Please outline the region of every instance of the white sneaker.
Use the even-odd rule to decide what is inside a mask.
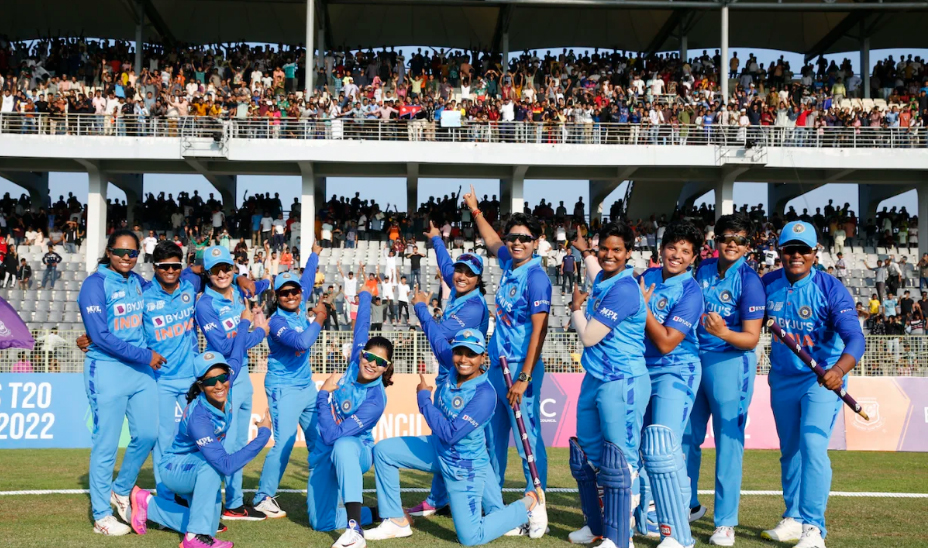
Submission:
[[[569,542],[573,544],[591,544],[601,537],[595,536],[591,533],[590,527],[586,525],[579,530],[569,533],[568,538]]]
[[[770,530],[766,530],[761,533],[761,539],[783,542],[795,542],[800,539],[803,531],[803,527],[801,523],[793,518],[788,517],[781,520],[776,527]]]
[[[119,521],[114,516],[110,515],[95,521],[94,526],[94,533],[110,536],[123,536],[128,534],[132,530],[129,526]]]
[[[365,548],[367,545],[365,538],[361,529],[355,520],[350,520],[348,526],[344,532],[336,541],[332,546],[332,548]]]
[[[658,544],[658,548],[693,548],[695,545],[695,543],[688,546],[684,546],[672,537],[663,537],[663,540]]]
[[[533,539],[541,538],[548,531],[548,517],[543,494],[540,498],[536,498],[536,502],[534,506],[528,513],[529,518],[528,527],[528,536]]]
[[[117,495],[115,492],[111,492],[111,496],[110,503],[116,510],[123,522],[128,523],[130,514],[130,497]]]
[[[503,536],[511,537],[515,537],[528,536],[528,524],[523,524],[503,534]]]
[[[364,531],[365,538],[369,540],[383,540],[387,539],[408,537],[412,535],[411,527],[408,523],[403,526],[399,525],[391,519],[384,519],[378,527]]]
[[[697,507],[690,510],[690,514],[688,520],[691,523],[700,519],[706,515],[707,511],[707,507],[701,505]]]
[[[735,542],[735,537],[734,528],[730,526],[721,526],[716,528],[709,540],[709,545],[724,546],[728,546],[726,547],[734,546]]]
[[[803,524],[801,537],[799,541],[796,545],[797,548],[826,548],[824,541],[821,534],[821,530],[816,526],[809,524]]]
[[[259,504],[255,505],[255,508],[266,515],[268,519],[281,518],[285,517],[288,514],[280,508],[275,498],[271,497],[265,497]]]
[[[615,544],[612,540],[604,537],[602,543],[599,544],[597,548],[617,548]],[[632,544],[629,544],[630,548],[632,547]]]

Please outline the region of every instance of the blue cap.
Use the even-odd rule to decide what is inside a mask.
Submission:
[[[796,242],[801,243],[815,249],[817,246],[817,240],[816,231],[813,225],[809,223],[801,221],[793,221],[785,225],[781,232],[778,244],[781,247],[791,242]]]
[[[230,252],[225,246],[210,246],[204,252],[203,256],[204,268],[209,271],[214,266],[218,264],[227,264],[234,265]]]
[[[195,377],[199,379],[204,375],[212,368],[216,366],[228,366],[226,359],[221,353],[210,351],[198,355],[194,360],[194,369]]]
[[[454,261],[454,265],[462,264],[468,267],[475,275],[479,276],[482,274],[484,266],[483,259],[481,256],[471,253],[465,253],[461,255]]]
[[[467,328],[457,332],[451,342],[451,348],[463,346],[468,348],[478,354],[484,354],[486,351],[486,340],[482,333],[478,330]]]
[[[294,285],[302,290],[302,286],[299,277],[292,273],[288,271],[278,275],[274,279],[274,291],[278,290],[284,285],[289,283]]]

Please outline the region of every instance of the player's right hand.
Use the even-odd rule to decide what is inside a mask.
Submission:
[[[479,205],[474,187],[470,184],[470,190],[468,193],[464,194],[463,199],[468,208],[472,210],[478,209]]]
[[[413,295],[411,303],[413,307],[420,302],[424,304],[428,304],[428,295],[424,292],[417,290]],[[418,290],[418,285],[417,288]]]
[[[320,389],[320,391],[334,392],[338,385],[338,377],[336,373],[332,373],[326,380]]]
[[[433,221],[429,220],[429,229],[423,233],[430,239],[433,237],[440,237],[441,235],[439,229],[435,226]]]
[[[417,394],[420,391],[425,390],[429,392],[433,391],[433,387],[429,385],[427,380],[424,375],[420,373],[420,381],[417,386],[416,390]]]
[[[583,304],[588,296],[588,293],[581,291],[578,285],[575,285],[571,303],[570,308],[571,312],[582,310]]]
[[[266,409],[265,413],[260,420],[255,420],[255,425],[259,428],[265,428],[272,429],[271,415],[269,409]]]
[[[88,335],[84,334],[77,338],[76,343],[78,347],[83,353],[87,353],[90,345],[92,341]]]
[[[160,354],[152,349],[152,356],[150,362],[150,367],[154,370],[159,370],[162,366],[162,365],[166,363],[166,359]]]
[[[655,289],[655,284],[652,284],[648,287],[645,286],[644,278],[642,277],[640,280],[640,287],[646,304],[649,303],[651,297]]]

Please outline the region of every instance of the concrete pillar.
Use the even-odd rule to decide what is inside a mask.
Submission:
[[[729,33],[729,9],[727,4],[722,6],[721,11],[721,45],[720,49],[721,65],[719,71],[722,99],[722,104],[727,104],[729,97],[729,55],[728,51]]]
[[[324,203],[325,189],[322,189],[323,202],[317,203],[316,197],[317,195],[316,181],[313,164],[309,162],[300,162],[301,178],[302,186],[301,197],[300,242],[301,258],[307,257],[315,236],[315,225],[316,209]]]
[[[678,193],[677,206],[682,209],[692,207],[696,200],[714,189],[714,184],[710,181],[692,181],[684,184]]]
[[[662,215],[669,219],[673,213],[675,204],[668,196],[678,196],[686,183],[678,181],[643,181],[635,180],[626,206],[626,217],[631,222],[635,222],[640,219],[648,219],[652,214],[659,219]]]
[[[589,201],[590,213],[589,218],[591,223],[595,220],[602,221],[603,216],[604,202],[607,197],[625,180],[613,179],[610,180],[591,180],[589,183]]]
[[[862,97],[867,98],[871,97],[870,77],[871,73],[870,64],[870,43],[869,36],[866,36],[866,21],[861,21],[860,26],[861,45],[860,58],[860,75],[862,82],[863,93]]]
[[[143,34],[145,17],[144,12],[144,5],[142,1],[137,0],[136,4],[136,8],[138,19],[136,23],[135,42],[135,56],[134,69],[137,76],[141,76],[143,58],[142,56],[144,39]]]
[[[884,184],[875,185],[874,184],[860,184],[858,187],[858,210],[857,214],[860,219],[860,226],[864,226],[867,220],[876,216],[880,203],[887,199],[891,198],[916,187],[912,185]],[[919,241],[923,237],[919,233]]]
[[[679,52],[681,63],[686,63],[688,56],[688,36],[685,32],[680,37],[680,47]]]
[[[734,180],[723,179],[716,184],[715,191],[715,211],[717,220],[722,215],[732,214],[734,211],[733,192]]]
[[[922,183],[918,189],[918,204],[917,208],[918,220],[918,233],[919,259],[923,254],[928,253],[928,183]]]
[[[107,180],[126,193],[127,214],[126,215],[127,224],[131,229],[135,222],[135,211],[136,204],[144,198],[143,187],[143,174],[107,174]]]
[[[84,247],[86,254],[86,270],[89,274],[96,270],[97,260],[103,255],[106,241],[107,211],[107,193],[108,181],[105,173],[93,164],[84,164],[88,171],[89,185],[87,207],[87,228]]]
[[[406,190],[406,211],[408,215],[416,212],[418,208],[418,193],[419,171],[419,164],[411,163],[407,165]]]
[[[0,172],[0,177],[4,178],[28,191],[30,195],[32,206],[35,211],[44,207],[46,210],[50,208],[49,183],[49,174],[45,172]]]
[[[501,41],[502,57],[502,68],[504,72],[508,70],[509,54],[509,36],[508,32],[503,32]]]
[[[208,179],[221,195],[223,212],[227,215],[231,213],[236,207],[237,197],[237,177],[234,175],[225,175],[221,176],[210,176]]]
[[[314,34],[315,28],[314,15],[314,0],[306,0],[306,12],[305,43],[306,47],[305,68],[305,80],[304,92],[311,94],[313,93],[313,82],[315,62],[314,61]]]
[[[512,169],[513,174],[511,178],[501,181],[501,209],[508,205],[510,213],[519,213],[523,212],[525,203],[524,196],[524,177],[527,170],[527,166],[516,166]]]

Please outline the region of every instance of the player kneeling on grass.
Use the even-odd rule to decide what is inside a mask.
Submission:
[[[361,527],[372,522],[371,509],[362,506],[363,474],[372,467],[373,430],[384,411],[386,404],[385,387],[392,385],[393,365],[393,343],[382,337],[368,338],[371,315],[371,294],[366,288],[361,291],[350,360],[346,373],[338,380],[335,375],[330,376],[320,389],[316,403],[319,435],[310,455],[310,474],[307,493],[308,516],[312,528],[317,531],[346,530],[332,546],[336,548],[362,548],[366,545]],[[344,505],[340,507],[339,498]]]
[[[165,451],[159,464],[161,481],[175,494],[186,499],[187,506],[159,497],[153,497],[148,491],[135,487],[130,495],[131,525],[135,532],[141,535],[147,532],[146,521],[150,520],[173,530],[185,533],[180,548],[231,548],[233,543],[212,538],[219,525],[221,509],[221,487],[223,478],[241,469],[258,455],[270,438],[271,417],[267,411],[261,421],[257,422],[258,431],[255,439],[241,449],[231,454],[227,452],[222,442],[227,436],[236,407],[233,403],[234,397],[230,393],[235,378],[242,370],[242,358],[246,350],[247,340],[246,334],[252,318],[247,308],[242,314],[239,326],[243,334],[236,337],[228,359],[218,352],[207,351],[196,358],[194,364],[195,381],[187,395],[188,404],[171,447]],[[259,319],[254,323],[258,329],[268,330],[266,320]]]
[[[798,541],[797,548],[825,548],[825,510],[833,477],[827,447],[843,401],[832,391],[845,386],[847,373],[854,368],[864,353],[865,342],[851,295],[839,280],[813,268],[817,243],[815,228],[810,223],[795,221],[783,227],[779,241],[779,251],[783,267],[762,277],[767,301],[766,314],[796,340],[826,372],[822,380],[778,338],[774,339],[770,352],[771,369],[768,380],[771,392],[771,404],[781,449],[781,477],[786,508],[781,521],[775,528],[762,533],[762,538],[783,542]]]
[[[509,506],[502,507],[502,494],[491,468],[484,428],[494,413],[497,394],[485,371],[486,338],[478,330],[467,328],[458,332],[450,344],[442,337],[430,338],[438,360],[450,371],[439,387],[435,405],[431,400],[431,388],[421,374],[417,392],[419,409],[432,431],[430,436],[392,438],[379,442],[373,450],[379,513],[383,520],[379,526],[364,533],[369,541],[411,536],[412,530],[401,504],[399,470],[403,468],[430,472],[441,475],[448,491],[451,513],[459,541],[466,546],[485,544],[527,523],[530,538],[541,538],[547,528],[547,513],[544,504],[533,491]],[[486,504],[483,497],[492,497],[495,511],[481,517],[481,509]]]
[[[623,222],[606,224],[599,233],[599,247],[595,255],[588,251],[586,241],[579,239],[572,243],[584,255],[588,275],[593,281],[591,297],[575,288],[571,307],[573,324],[584,346],[581,362],[586,372],[581,385],[577,411],[577,437],[570,440],[570,469],[577,483],[585,524],[580,530],[570,533],[569,540],[575,544],[590,544],[602,537],[604,548],[627,547],[630,543],[630,523],[633,500],[638,498],[637,471],[641,426],[651,387],[644,359],[644,338],[647,313],[642,291],[633,274],[633,267],[627,263],[632,253],[635,237],[631,228]],[[602,507],[598,494],[598,485],[603,488]]]

